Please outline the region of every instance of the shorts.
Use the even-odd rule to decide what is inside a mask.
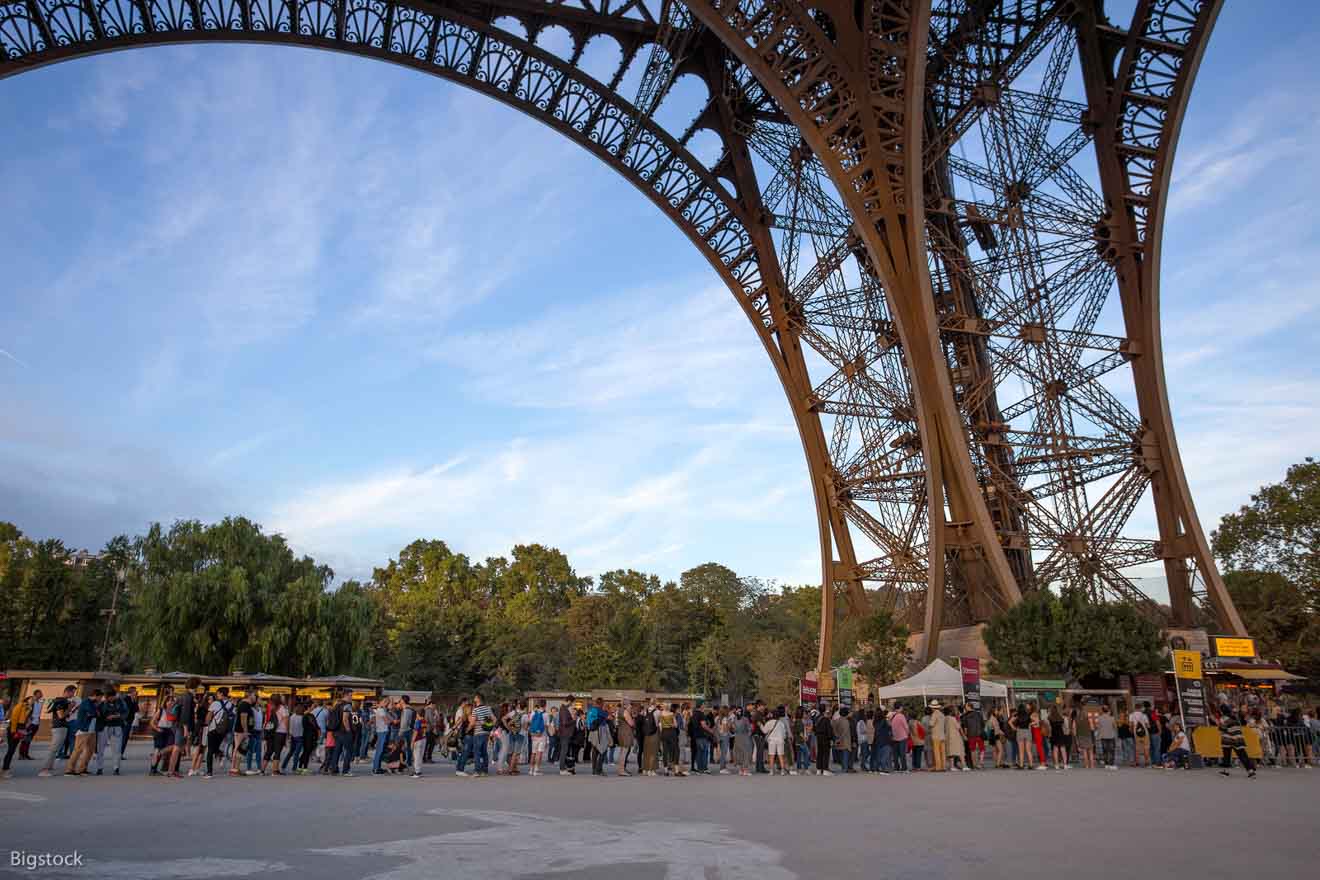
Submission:
[[[155,749],[160,750],[171,748],[174,744],[174,729],[157,730],[153,734],[153,745]]]
[[[985,743],[983,737],[970,737],[968,741],[968,750],[977,752],[984,751],[985,747]]]
[[[1016,741],[1020,747],[1026,747],[1030,745],[1032,741],[1032,737],[1030,729],[1018,729],[1016,732]]]
[[[772,757],[777,756],[783,757],[785,753],[785,742],[782,740],[768,740],[767,745],[768,755]]]
[[[547,750],[548,737],[545,735],[531,735],[532,753],[536,755],[544,755]]]

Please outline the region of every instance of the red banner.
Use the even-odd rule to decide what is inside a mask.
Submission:
[[[962,676],[964,695],[964,701],[979,713],[981,706],[979,658],[959,658],[959,665]]]
[[[817,674],[814,672],[808,672],[802,678],[800,684],[800,703],[803,705],[814,705],[818,703],[818,689]]]

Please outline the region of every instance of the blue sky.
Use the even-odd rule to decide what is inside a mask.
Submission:
[[[432,77],[349,56],[271,47],[190,46],[117,53],[63,64],[0,82],[0,351],[0,514],[30,533],[89,547],[157,520],[245,513],[347,576],[363,576],[415,537],[438,537],[478,559],[530,540],[559,546],[585,574],[629,565],[668,575],[713,559],[746,574],[795,583],[819,578],[814,521],[801,451],[783,395],[746,320],[700,255],[646,199],[584,151],[515,111]],[[1250,4],[1230,3],[1220,17],[1185,124],[1166,231],[1163,293],[1166,359],[1182,453],[1206,527],[1318,446],[1316,198],[1320,193],[1320,67],[1314,59],[1320,19],[1308,4],[1268,17]],[[1153,536],[1153,519],[1142,512],[1135,526]]]

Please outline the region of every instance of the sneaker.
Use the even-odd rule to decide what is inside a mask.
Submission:
[[[349,771],[343,772],[341,775],[342,778],[350,778],[354,775],[350,769]]]
[[[0,778],[9,779],[13,778],[13,770],[7,770],[0,774]]]
[[[1039,764],[1036,769],[1042,771],[1048,770],[1047,766],[1043,764]]]
[[[790,776],[796,776],[798,775],[798,771],[796,770],[790,770],[789,773]]]
[[[422,778],[422,774],[419,772],[415,772],[411,774],[411,778],[415,779],[420,778]]]
[[[569,770],[560,770],[558,775],[565,776],[571,775]]]
[[[1230,776],[1230,771],[1226,769],[1221,769],[1223,770],[1218,771],[1220,775],[1226,778]]]
[[[824,776],[832,776],[835,774],[830,770],[824,770],[819,773]]]
[[[726,768],[718,771],[720,775],[729,775],[730,771]]]
[[[116,768],[112,771],[114,776],[119,776],[121,775],[120,768]]]
[[[208,780],[213,778],[213,775],[210,773],[206,773],[203,778]]]
[[[44,769],[38,772],[37,776],[42,778],[49,777],[52,775],[51,771]]]
[[[467,777],[469,774],[465,771],[461,770],[457,770],[455,775],[459,777]],[[378,772],[384,772],[382,771],[375,771]]]
[[[95,774],[97,776],[102,776],[103,774],[103,769],[98,769]]]
[[[190,769],[187,774],[188,778],[191,778],[197,775],[197,771],[193,769]],[[118,773],[117,769],[115,773]]]
[[[883,775],[886,776],[890,775],[889,771],[879,770],[881,771],[877,771],[879,775]]]
[[[1256,772],[1254,769],[1247,772],[1247,778],[1252,779],[1256,778]]]

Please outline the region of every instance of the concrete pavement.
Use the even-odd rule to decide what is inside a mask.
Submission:
[[[1320,771],[1267,769],[1251,782],[1239,771],[1227,781],[1212,771],[995,771],[887,776],[626,778],[579,776],[455,778],[452,764],[427,765],[427,777],[256,777],[174,780],[145,777],[145,759],[135,745],[123,777],[35,778],[33,762],[22,762],[18,778],[0,783],[0,872],[26,873],[8,853],[81,853],[83,867],[35,870],[43,875],[118,878],[254,877],[275,871],[285,876],[331,878],[626,878],[630,880],[794,880],[798,878],[1109,878],[1137,872],[1141,876],[1309,876],[1315,869],[1314,829],[1320,814]]]

